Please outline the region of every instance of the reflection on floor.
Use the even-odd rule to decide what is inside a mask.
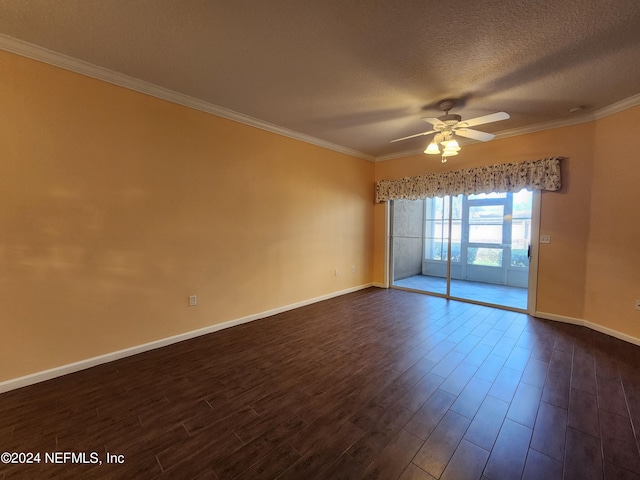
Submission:
[[[526,310],[527,306],[527,289],[493,284],[452,279],[451,284],[451,296],[480,302],[504,306]],[[395,280],[393,286],[408,288],[433,293],[446,294],[446,278],[421,275],[417,275],[400,280]]]

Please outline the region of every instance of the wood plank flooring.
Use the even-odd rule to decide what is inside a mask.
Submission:
[[[386,480],[640,479],[640,348],[586,328],[540,320],[521,314],[402,291],[372,288],[0,395],[0,452],[41,452],[42,462],[29,465],[0,464],[0,480],[29,478],[172,479],[370,479]],[[44,452],[96,452],[104,464],[44,463]],[[124,456],[124,464],[105,463],[107,452]]]

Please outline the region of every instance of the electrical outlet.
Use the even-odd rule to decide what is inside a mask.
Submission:
[[[193,295],[189,296],[189,305],[190,307],[195,306],[197,306],[197,297],[196,295]]]
[[[640,310],[640,299],[636,299],[635,304],[635,308],[636,310]]]
[[[356,267],[354,264],[351,269],[352,273],[355,273],[356,271]]]

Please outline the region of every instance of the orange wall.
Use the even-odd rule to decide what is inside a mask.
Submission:
[[[590,231],[587,264],[585,319],[636,338],[640,338],[640,312],[634,309],[636,299],[640,299],[640,135],[640,107],[635,107],[598,121],[596,127],[590,222]]]
[[[437,156],[419,155],[376,163],[376,180],[393,179],[441,171],[468,168],[489,164],[534,160],[550,156],[562,156],[567,158],[562,162],[563,185],[559,192],[543,192],[541,199],[541,234],[551,234],[551,244],[540,246],[538,285],[537,310],[542,312],[582,319],[584,314],[587,244],[589,232],[594,123],[587,123],[482,143],[464,145],[460,154],[443,165]],[[385,257],[384,244],[384,203],[375,206],[374,221],[374,282],[383,282]]]
[[[257,129],[0,51],[0,225],[0,382],[6,380],[369,283],[372,277],[374,163]],[[198,294],[199,306],[187,308],[187,296]]]
[[[384,281],[384,204],[373,205],[373,181],[488,164],[563,156],[563,190],[542,194],[541,233],[552,235],[552,244],[540,246],[537,311],[581,319],[640,339],[640,312],[633,310],[633,301],[640,296],[640,224],[633,216],[640,202],[639,137],[628,134],[640,128],[640,106],[590,123],[464,146],[461,154],[445,164],[424,155],[373,163],[263,131],[0,51],[0,223],[0,382],[36,372],[369,283]],[[187,295],[198,294],[199,307],[187,308]]]

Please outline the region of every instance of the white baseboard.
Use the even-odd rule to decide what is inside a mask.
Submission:
[[[566,316],[559,315],[543,312],[536,311],[534,315],[535,317],[550,320],[577,325],[584,326],[584,320],[582,319]]]
[[[539,318],[562,322],[577,325],[584,326],[591,329],[636,345],[640,346],[640,339],[592,322],[582,319],[543,312],[535,312],[534,316]]]
[[[372,286],[379,288],[388,288],[388,286],[383,283],[379,282],[373,282]]]
[[[315,303],[371,287],[374,283],[368,283],[288,305],[213,325],[140,345],[83,360],[32,374],[9,380],[0,383],[0,393],[6,392],[75,372],[144,352],[162,347],[207,334],[281,313]]]

